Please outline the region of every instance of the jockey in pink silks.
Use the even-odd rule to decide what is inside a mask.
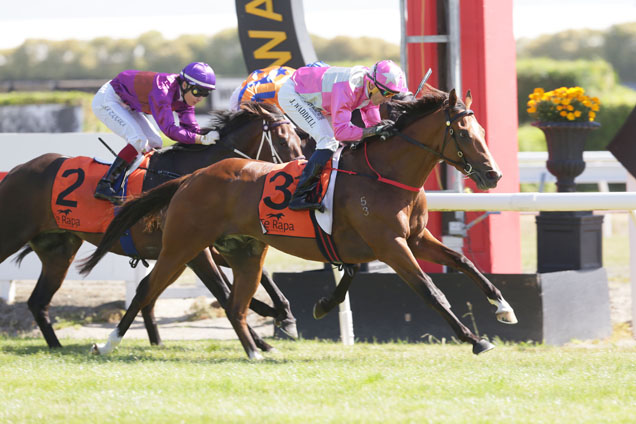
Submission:
[[[379,106],[396,94],[408,91],[405,75],[398,65],[388,59],[376,63],[372,69],[362,66],[355,66],[351,68],[331,67],[300,67],[280,88],[278,94],[278,102],[285,113],[296,125],[313,137],[316,142],[316,149],[304,168],[297,187],[289,203],[289,208],[293,210],[321,209],[321,202],[311,202],[307,197],[316,187],[322,170],[341,142],[358,141],[370,136],[386,134],[393,123],[389,121],[382,121],[380,117]],[[351,123],[352,111],[359,109],[366,128],[357,127]]]
[[[151,123],[146,115],[151,115],[163,133],[172,140],[185,144],[214,144],[218,138],[218,133],[212,131],[206,134],[200,134],[200,128],[195,119],[195,105],[209,95],[210,91],[215,89],[216,77],[211,67],[204,62],[194,62],[189,64],[178,74],[162,73],[128,70],[121,72],[113,79],[103,85],[93,98],[92,107],[95,114],[109,129],[126,140],[128,144],[120,151],[112,165],[96,187],[94,197],[116,203],[121,203],[120,195],[122,176],[142,152],[162,147],[163,142],[161,136]],[[173,111],[178,115],[179,123],[175,122]]]

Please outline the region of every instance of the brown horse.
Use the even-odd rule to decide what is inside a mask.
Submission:
[[[58,169],[67,158],[50,152],[14,168],[0,183],[0,227],[0,263],[27,243],[28,245],[17,258],[18,262],[31,251],[35,251],[42,262],[42,270],[36,285],[28,301],[28,305],[49,347],[61,347],[50,321],[48,310],[52,297],[60,287],[76,253],[83,241],[98,244],[103,234],[69,231],[58,228],[51,211],[51,188]],[[239,112],[216,112],[212,114],[212,127],[220,132],[221,138],[217,144],[208,146],[197,145],[189,146],[178,145],[153,153],[143,185],[143,190],[148,190],[166,181],[189,173],[223,159],[239,156],[281,162],[301,157],[300,140],[290,124],[275,106],[255,104],[245,104]],[[227,265],[218,252],[205,248],[189,261],[188,265],[224,306],[230,291],[227,280],[211,258],[212,253],[220,265]],[[292,335],[296,333],[295,322],[287,301],[264,271],[262,283],[274,301],[274,308],[257,300],[252,306],[259,314],[275,317],[283,330]],[[131,227],[131,236],[141,259],[156,259],[161,247],[161,230],[146,232],[141,224]],[[153,313],[155,298],[141,311],[152,345],[161,343]],[[111,251],[120,254],[126,254],[118,242]],[[259,346],[266,350],[271,347],[259,338]]]
[[[404,112],[395,123],[396,134],[387,140],[372,138],[360,148],[343,153],[338,167],[344,171],[337,179],[334,197],[333,239],[344,263],[360,263],[378,259],[391,266],[403,280],[447,320],[460,340],[471,343],[475,354],[492,349],[493,345],[475,335],[452,313],[445,297],[418,265],[416,259],[430,260],[456,266],[471,276],[492,303],[498,307],[496,316],[501,322],[516,323],[514,313],[501,294],[465,257],[445,247],[426,230],[427,216],[426,200],[420,189],[438,161],[446,161],[471,178],[483,189],[495,187],[501,175],[486,145],[484,131],[469,108],[472,98],[467,93],[466,106],[458,100],[454,90],[448,94],[434,89],[417,101],[399,103]],[[181,273],[184,267],[199,251],[212,243],[223,246],[236,239],[251,239],[249,250],[220,251],[233,269],[235,278],[228,308],[228,316],[249,358],[261,359],[246,327],[247,307],[258,286],[258,279],[268,245],[288,253],[313,261],[325,261],[315,241],[307,239],[264,235],[257,212],[263,185],[270,171],[280,169],[275,165],[237,159],[228,159],[178,180],[171,181],[125,204],[120,213],[111,223],[98,249],[86,262],[81,271],[89,271],[124,229],[144,216],[168,206],[164,216],[163,247],[154,269],[141,283],[129,309],[104,345],[94,346],[94,353],[110,353],[119,343],[138,312]],[[207,191],[210,186],[217,187],[214,192]]]

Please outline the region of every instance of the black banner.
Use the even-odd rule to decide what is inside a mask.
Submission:
[[[302,0],[236,0],[239,37],[246,66],[249,72],[253,70],[276,65],[284,65],[297,68],[317,60],[315,52],[305,26]]]

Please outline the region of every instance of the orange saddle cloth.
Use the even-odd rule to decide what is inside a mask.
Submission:
[[[97,184],[107,171],[110,165],[100,163],[89,157],[78,156],[65,160],[58,171],[53,186],[51,197],[51,204],[52,212],[60,228],[81,232],[98,233],[104,233],[114,216],[114,205],[107,201],[93,198]],[[150,157],[148,153],[140,165],[123,184],[123,191],[125,197],[141,193],[146,170],[140,168],[146,168]]]
[[[306,238],[316,238],[313,221],[308,210],[294,211],[287,208],[292,195],[298,184],[300,175],[306,164],[307,160],[296,160],[277,167],[267,175],[259,204],[259,217],[264,234]],[[328,186],[331,172],[331,161],[322,171],[320,182],[320,199],[322,199]]]

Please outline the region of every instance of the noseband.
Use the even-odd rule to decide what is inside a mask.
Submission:
[[[290,121],[286,120],[280,120],[269,123],[265,120],[263,120],[263,128],[261,140],[257,154],[255,158],[252,158],[239,150],[235,148],[233,152],[242,157],[249,159],[254,159],[259,160],[260,155],[263,147],[266,142],[268,144],[272,153],[272,162],[275,163],[283,163],[283,162],[273,145],[272,139],[271,130],[281,125],[286,124],[290,124]]]

